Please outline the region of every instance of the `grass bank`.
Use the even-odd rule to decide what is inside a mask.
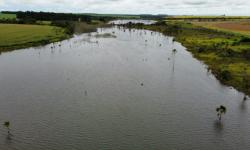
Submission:
[[[4,52],[13,50],[35,46],[44,45],[50,43],[56,42],[70,37],[75,33],[77,34],[90,32],[94,32],[100,27],[104,27],[109,26],[103,22],[98,21],[94,21],[90,23],[80,22],[55,21],[53,22],[40,21],[35,24],[31,25],[32,24],[0,24],[0,52]]]
[[[51,26],[43,25],[33,25],[13,24],[0,24],[0,52],[2,52],[17,49],[46,44],[53,42],[59,41],[68,37],[67,33],[66,35],[63,28]]]
[[[160,22],[155,25],[144,25],[140,24],[127,26],[132,28],[147,29],[149,30],[161,32],[167,35],[174,36],[176,41],[178,41],[184,45],[194,56],[208,65],[208,69],[223,83],[227,85],[232,86],[241,91],[249,95],[250,93],[250,38],[228,32],[221,31],[209,29],[202,27],[194,25],[190,23],[179,21],[170,21],[168,22]]]

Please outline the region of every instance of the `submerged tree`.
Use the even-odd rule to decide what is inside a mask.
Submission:
[[[173,69],[173,73],[175,69],[175,55],[177,52],[177,50],[175,49],[173,49],[172,52],[173,65],[172,69],[173,67],[172,71]]]
[[[222,117],[222,114],[225,114],[227,110],[225,106],[221,105],[221,106],[216,108],[218,118],[219,118],[220,121]]]
[[[246,101],[247,100],[247,96],[245,95],[244,94],[243,101]]]
[[[245,90],[248,92],[250,88],[250,77],[247,73],[247,68],[244,68],[242,75],[242,79],[244,91]],[[245,93],[243,99],[245,102],[248,98],[246,94]]]
[[[8,121],[4,122],[3,126],[4,125],[7,129],[9,134],[10,132],[10,123],[11,122]]]

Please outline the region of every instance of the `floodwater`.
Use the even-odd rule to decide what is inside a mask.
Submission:
[[[117,20],[111,21],[108,23],[117,25],[122,24],[126,24],[130,22],[133,23],[137,24],[135,23],[140,23],[148,25],[156,23],[158,21],[150,20],[137,20],[129,19],[126,19],[122,20]]]
[[[232,88],[221,85],[211,73],[207,71],[206,66],[197,60],[179,43],[173,42],[172,37],[168,37],[156,32],[141,30],[133,30],[114,27],[103,29],[99,29],[97,33],[77,35],[71,39],[41,47],[24,49],[0,54],[0,122],[10,121],[11,135],[7,135],[7,130],[1,125],[0,130],[0,150],[81,150],[85,149],[92,150],[139,150],[146,149],[150,150],[183,149],[197,150],[232,149],[250,149],[250,120],[249,101],[243,101],[243,94]],[[215,108],[220,105],[225,105],[229,111],[222,117],[222,121],[218,123]],[[174,48],[178,52],[173,52]]]

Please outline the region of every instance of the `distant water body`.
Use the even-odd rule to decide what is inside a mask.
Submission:
[[[130,19],[132,20],[118,20],[112,21],[109,23],[117,25],[120,24],[126,24],[130,22],[133,23],[140,23],[148,25],[156,23],[156,21],[152,20],[136,20]]]

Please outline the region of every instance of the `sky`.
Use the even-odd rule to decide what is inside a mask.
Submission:
[[[87,13],[114,14],[157,14],[180,15],[242,15],[250,15],[250,0],[0,0],[0,11],[4,11],[8,10],[13,11],[43,11],[54,12]]]

